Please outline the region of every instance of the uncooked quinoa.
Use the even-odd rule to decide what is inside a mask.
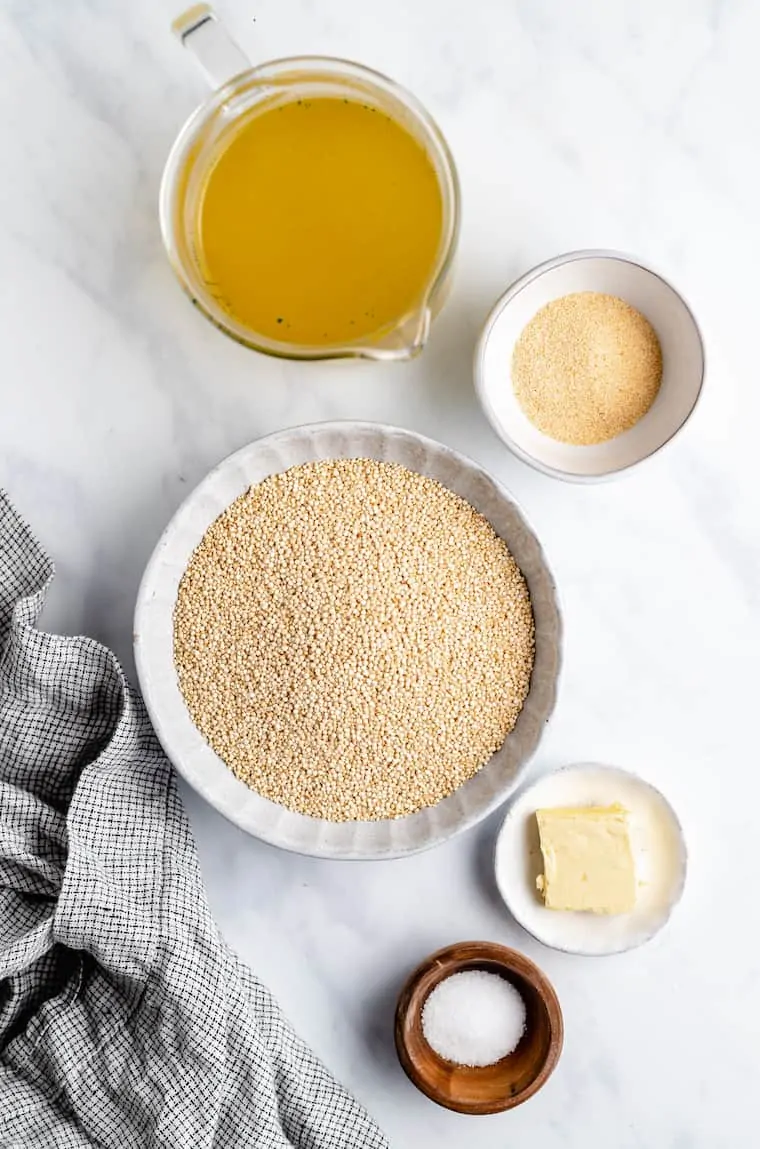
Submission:
[[[480,770],[514,727],[528,691],[534,656],[534,623],[527,585],[510,552],[484,517],[443,485],[400,466],[362,458],[308,463],[270,477],[238,498],[208,529],[181,579],[174,617],[174,652],[180,687],[195,724],[218,755],[249,787],[292,810],[333,821],[396,818],[437,803]]]
[[[609,440],[631,428],[646,414],[658,394],[662,376],[662,353],[658,338],[648,319],[624,301],[608,294],[584,292],[563,296],[542,308],[525,327],[515,345],[512,362],[512,382],[516,398],[529,420],[541,431],[555,440],[574,445],[593,445]]]

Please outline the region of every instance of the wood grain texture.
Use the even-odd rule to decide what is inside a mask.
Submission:
[[[564,1030],[561,1008],[554,988],[539,968],[524,954],[496,943],[475,941],[457,943],[431,954],[409,977],[399,997],[395,1020],[395,1043],[400,1062],[409,1079],[435,1103],[457,1112],[476,1115],[491,1114],[513,1108],[533,1096],[544,1084],[556,1066],[562,1050]],[[492,1065],[480,1068],[460,1066],[441,1058],[426,1042],[422,1028],[422,1009],[429,994],[444,978],[466,970],[481,970],[503,976],[519,991],[525,1002],[527,1014],[525,1033],[513,1052]]]

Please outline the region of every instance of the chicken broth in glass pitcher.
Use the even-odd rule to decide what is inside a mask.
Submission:
[[[201,6],[180,17],[174,28],[198,59],[217,90],[183,127],[167,162],[160,197],[161,225],[167,252],[182,285],[201,310],[224,331],[257,350],[293,358],[363,357],[373,359],[404,359],[419,353],[445,296],[458,235],[459,193],[453,161],[439,130],[418,102],[387,78],[349,61],[320,58],[280,60],[252,68],[207,7]]]
[[[442,197],[434,167],[421,145],[400,125],[377,107],[345,98],[323,97],[282,102],[255,113],[220,140],[218,156],[208,171],[199,200],[196,243],[203,275],[220,305],[241,324],[269,338],[324,347],[384,334],[422,301],[435,266],[443,224]]]

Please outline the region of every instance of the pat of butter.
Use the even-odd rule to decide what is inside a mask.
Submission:
[[[620,914],[633,910],[636,898],[636,875],[628,828],[628,811],[618,804],[607,806],[572,807],[536,810],[536,815],[544,864],[544,874],[538,877],[536,883],[547,908],[558,910],[590,911],[599,914]]]

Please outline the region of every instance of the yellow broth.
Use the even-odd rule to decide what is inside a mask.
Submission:
[[[223,137],[201,192],[196,243],[201,270],[210,291],[227,313],[255,334],[298,345],[330,346],[380,336],[421,303],[435,269],[443,224],[443,202],[438,178],[427,152],[405,128],[381,110],[354,100],[327,97],[296,100],[255,112]]]

